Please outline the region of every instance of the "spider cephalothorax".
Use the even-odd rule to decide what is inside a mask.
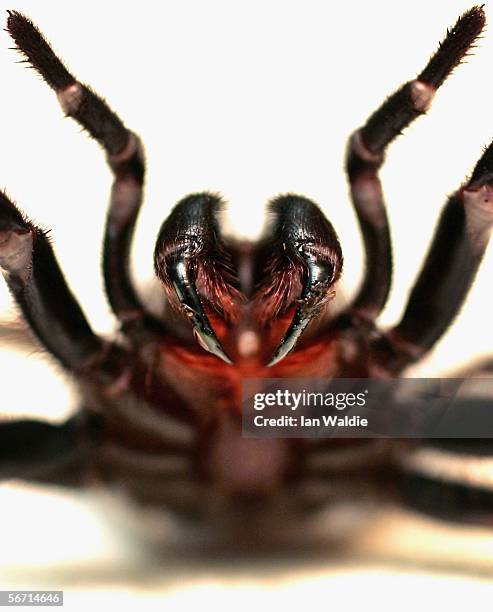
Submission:
[[[453,320],[469,289],[484,252],[493,222],[493,146],[486,148],[469,181],[447,200],[425,263],[416,280],[400,323],[385,331],[375,323],[387,300],[391,279],[391,249],[389,228],[378,174],[388,145],[415,119],[428,110],[436,91],[466,54],[484,28],[483,8],[474,7],[460,18],[421,73],[390,96],[349,141],[347,167],[352,199],[364,239],[366,269],[362,286],[347,308],[334,317],[327,308],[342,270],[343,254],[334,228],[312,201],[296,194],[281,195],[269,203],[269,225],[259,243],[238,243],[222,234],[220,222],[221,198],[211,193],[190,194],[177,204],[158,232],[154,258],[155,270],[171,307],[161,319],[148,310],[135,291],[129,273],[129,250],[142,198],[145,164],[141,143],[100,97],[72,77],[28,18],[10,11],[6,28],[22,54],[55,92],[63,109],[103,146],[114,179],[104,241],[103,270],[108,301],[121,325],[120,339],[108,343],[93,332],[64,279],[45,234],[19,212],[6,195],[0,193],[0,263],[10,290],[37,339],[79,383],[82,410],[62,426],[33,421],[12,421],[0,424],[0,475],[76,485],[91,481],[116,487],[141,502],[196,517],[231,514],[240,508],[274,516],[297,516],[342,499],[359,500],[377,490],[389,493],[389,475],[398,468],[393,458],[407,451],[396,444],[361,440],[260,440],[241,437],[241,383],[243,378],[290,377],[395,377],[429,351]],[[448,494],[444,486],[430,484],[425,474],[413,474],[407,481],[427,483],[426,494],[415,493],[414,501],[428,507]],[[468,495],[464,486],[449,514],[464,512]],[[479,512],[492,500],[484,494],[474,497]]]

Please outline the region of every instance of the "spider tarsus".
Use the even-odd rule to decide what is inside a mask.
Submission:
[[[117,154],[123,150],[128,142],[128,131],[117,115],[111,110],[103,99],[95,94],[90,88],[78,82],[56,55],[47,41],[38,29],[27,17],[16,11],[9,11],[9,16],[7,20],[7,31],[16,43],[16,49],[24,55],[26,59],[45,81],[57,94],[60,103],[65,113],[73,118],[112,155]]]
[[[475,7],[461,16],[453,28],[447,32],[446,38],[441,42],[437,51],[432,57],[425,68],[415,80],[407,82],[388,98],[376,112],[372,115],[361,129],[361,138],[367,149],[373,153],[383,153],[386,147],[410,125],[412,121],[424,113],[429,109],[434,93],[468,53],[479,36],[485,24],[485,15],[481,7]]]
[[[8,11],[7,27],[6,30],[10,35],[16,44],[16,49],[24,55],[26,59],[48,84],[51,87],[56,90],[64,89],[75,82],[75,78],[70,74],[61,61],[55,54],[47,41],[31,20],[19,12],[15,11]]]
[[[484,12],[482,6],[475,6],[462,15],[451,29],[447,31],[447,36],[441,43],[438,49],[428,64],[418,77],[419,80],[437,88],[441,86],[445,80],[469,52],[473,45],[480,35],[486,23],[486,17]]]

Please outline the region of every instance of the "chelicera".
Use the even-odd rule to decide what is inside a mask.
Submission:
[[[28,220],[5,194],[0,194],[0,264],[9,288],[27,324],[42,345],[78,383],[81,410],[66,422],[58,425],[35,420],[5,421],[0,424],[0,476],[77,487],[93,482],[120,491],[140,504],[189,518],[242,521],[245,514],[256,519],[299,518],[332,504],[360,502],[375,495],[401,495],[413,505],[454,518],[462,515],[482,521],[491,515],[491,494],[481,481],[461,479],[453,465],[485,457],[485,445],[455,441],[409,449],[393,441],[252,439],[241,436],[241,382],[245,378],[325,377],[394,378],[427,354],[450,325],[466,297],[488,243],[493,220],[493,144],[486,149],[468,181],[448,199],[438,223],[435,236],[398,325],[381,330],[376,323],[389,295],[392,267],[390,232],[378,173],[388,146],[411,122],[427,111],[438,88],[465,56],[486,24],[483,8],[474,6],[457,21],[422,72],[391,95],[350,138],[346,165],[352,199],[364,240],[366,268],[362,285],[348,307],[333,317],[329,306],[342,270],[343,254],[335,230],[314,202],[297,194],[280,195],[269,203],[270,224],[259,243],[237,242],[223,235],[220,225],[221,199],[213,193],[193,193],[179,202],[159,229],[154,256],[155,269],[169,307],[162,319],[151,313],[135,291],[129,272],[129,253],[143,192],[145,162],[141,142],[99,96],[72,76],[31,21],[16,11],[9,12],[7,30],[23,56],[55,92],[64,112],[77,121],[104,149],[114,179],[104,238],[103,271],[107,297],[122,331],[111,343],[95,335],[66,283],[45,232]],[[444,456],[449,474],[439,476]]]

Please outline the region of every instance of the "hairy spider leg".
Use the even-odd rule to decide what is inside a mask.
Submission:
[[[15,478],[37,482],[68,486],[81,486],[81,474],[82,458],[84,454],[81,433],[81,426],[78,415],[61,424],[54,424],[33,420],[14,420],[0,423],[0,480]]]
[[[31,329],[43,345],[66,369],[77,372],[83,369],[104,351],[104,342],[92,330],[75,298],[69,289],[55,257],[52,247],[45,233],[21,215],[19,211],[6,195],[0,192],[0,265],[9,288]]]
[[[485,250],[493,221],[493,208],[491,198],[493,155],[491,145],[476,166],[471,180],[449,199],[442,213],[429,253],[412,291],[401,322],[382,339],[376,341],[373,347],[378,365],[375,372],[395,375],[429,350],[449,326],[463,302],[471,285]],[[402,502],[416,510],[450,521],[491,524],[493,520],[493,482],[490,476],[493,464],[491,440],[444,440],[426,440],[411,452],[401,454],[398,496]],[[484,16],[481,8],[475,7],[461,18],[416,81],[406,84],[385,103],[353,138],[348,161],[348,169],[356,202],[354,183],[358,176],[358,164],[370,173],[374,164],[376,173],[379,153],[383,157],[383,150],[418,113],[420,104],[425,112],[433,94],[468,50],[484,25]],[[368,303],[376,273],[370,274],[370,263],[363,286],[353,305],[355,311],[361,310],[361,304]],[[479,376],[491,363],[483,364],[466,374]],[[372,248],[366,244],[367,251],[378,253],[379,244]],[[378,270],[379,257],[374,255],[374,269]],[[410,89],[413,84],[424,83],[414,92]],[[362,151],[363,160],[358,161],[355,151]],[[413,117],[411,105],[418,104]],[[369,189],[362,194],[367,195],[373,193]],[[370,201],[370,211],[375,203]],[[361,147],[363,141],[367,149]]]
[[[67,285],[45,233],[23,217],[14,205],[4,194],[0,194],[0,263],[8,285],[30,327],[42,344],[67,370],[76,374],[88,384],[102,389],[110,403],[112,395],[130,386],[140,388],[141,413],[145,402],[152,403],[153,386],[149,383],[145,369],[132,377],[126,369],[128,358],[120,347],[105,342],[94,334],[81,309]],[[28,61],[55,91],[65,112],[77,120],[106,150],[109,164],[115,177],[106,228],[103,265],[107,292],[113,309],[127,330],[137,341],[144,333],[158,336],[162,326],[144,311],[133,289],[129,276],[129,249],[142,195],[142,187],[145,170],[142,149],[137,137],[126,129],[119,119],[98,96],[75,80],[58,59],[35,26],[25,17],[15,12],[9,12],[7,29]],[[76,417],[60,425],[29,421],[2,423],[0,427],[0,444],[2,464],[7,471],[1,477],[49,478],[52,483],[64,483],[67,479],[65,458],[78,456],[79,466],[86,470],[95,457],[80,454],[96,438],[86,427],[93,417],[91,410],[81,410]],[[22,449],[37,435],[36,444],[31,444],[31,459],[22,455]],[[187,418],[186,410],[180,410],[180,418]],[[71,478],[75,481],[75,471]]]
[[[121,120],[109,107],[104,100],[72,76],[54,53],[47,41],[31,21],[17,11],[9,11],[7,30],[26,59],[56,93],[61,106],[65,113],[77,121],[106,150],[108,163],[114,176],[104,238],[103,269],[106,293],[113,311],[122,324],[122,329],[131,337],[138,337],[142,334],[160,334],[164,325],[149,313],[142,304],[134,288],[130,275],[130,248],[137,218],[142,202],[145,163],[142,145],[138,137],[126,128]]]
[[[378,172],[384,161],[387,147],[411,122],[429,109],[436,91],[469,51],[484,27],[485,17],[482,7],[476,6],[461,16],[418,77],[406,83],[387,99],[371,116],[364,125],[353,134],[349,141],[346,168],[350,183],[352,200],[362,232],[366,262],[365,274],[360,288],[348,310],[346,316],[373,321],[384,307],[390,290],[392,271],[392,252],[389,226]]]
[[[411,452],[402,455],[400,459],[401,478],[399,488],[400,497],[404,503],[416,510],[445,520],[487,525],[493,525],[493,452],[491,439],[438,439],[426,441]],[[489,400],[475,398],[465,399],[462,408],[466,412],[470,410],[487,409]]]
[[[0,265],[9,288],[31,329],[44,347],[68,370],[75,373],[86,372],[98,364],[102,367],[107,354],[107,348],[103,340],[94,334],[77,302],[67,285],[45,233],[23,217],[11,201],[0,191]],[[60,425],[54,425],[33,420],[11,421],[0,424],[0,478],[22,478],[62,484],[78,483],[78,470],[82,461],[82,446],[83,430],[89,420],[75,417]]]
[[[383,368],[394,375],[420,358],[431,349],[453,321],[465,299],[471,286],[487,247],[493,225],[493,142],[486,150],[474,169],[471,179],[449,198],[443,210],[425,261],[411,292],[401,321],[375,342],[371,348],[376,370]]]
[[[493,442],[491,438],[439,438],[422,440],[418,446],[405,454],[401,454],[399,460],[400,482],[398,494],[400,500],[417,511],[449,521],[477,524],[493,525]],[[448,377],[460,383],[462,379],[484,379],[491,378],[493,371],[493,357],[477,359],[473,364],[448,373]],[[491,397],[464,397],[461,406],[461,411],[491,410]]]
[[[0,264],[7,284],[31,329],[44,347],[54,357],[87,388],[90,401],[104,405],[109,417],[103,424],[91,405],[78,411],[75,416],[58,425],[31,420],[0,422],[0,479],[13,478],[73,486],[83,483],[91,469],[98,469],[103,473],[120,473],[131,452],[112,453],[112,438],[130,437],[138,442],[143,436],[150,444],[153,435],[157,436],[163,464],[176,452],[176,443],[168,443],[168,429],[174,432],[181,423],[187,431],[192,431],[189,413],[169,390],[161,390],[149,379],[145,364],[128,366],[129,355],[119,346],[105,342],[93,332],[80,307],[67,285],[46,235],[23,216],[9,199],[0,191]],[[161,400],[166,397],[166,414],[155,410],[156,396]],[[118,412],[123,433],[110,421],[114,412]],[[101,432],[106,432],[105,444],[100,442]],[[129,416],[127,408],[129,402],[134,404]],[[126,392],[127,402],[121,402],[121,395]],[[187,472],[183,469],[183,478],[187,480]]]

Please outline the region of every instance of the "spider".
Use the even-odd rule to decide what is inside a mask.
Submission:
[[[102,99],[70,74],[33,23],[17,11],[9,11],[7,30],[21,54],[55,92],[63,110],[103,146],[114,179],[104,238],[103,273],[108,301],[120,324],[120,336],[109,342],[95,334],[65,281],[46,233],[25,217],[5,193],[0,194],[0,264],[9,288],[27,324],[40,343],[77,382],[81,410],[61,425],[31,419],[0,422],[0,477],[75,487],[96,484],[122,492],[138,504],[194,521],[245,526],[245,517],[269,524],[311,516],[323,507],[381,497],[399,498],[417,508],[440,516],[489,522],[493,500],[484,482],[462,482],[457,465],[487,452],[487,445],[460,441],[431,442],[413,449],[397,441],[349,440],[250,439],[241,436],[241,384],[243,378],[327,377],[394,378],[424,357],[452,323],[469,290],[484,253],[492,226],[493,144],[484,151],[469,180],[448,199],[438,223],[435,236],[399,324],[383,330],[376,323],[389,295],[392,267],[390,234],[379,175],[387,147],[410,123],[428,110],[436,91],[468,52],[486,24],[482,7],[473,7],[457,21],[422,72],[391,95],[349,139],[346,167],[354,207],[364,240],[366,267],[362,285],[348,306],[334,316],[330,307],[343,266],[342,250],[334,228],[314,202],[297,194],[278,196],[269,203],[270,222],[263,238],[253,244],[224,237],[219,220],[224,204],[219,196],[210,192],[188,195],[178,203],[159,229],[154,255],[155,271],[169,307],[162,318],[152,313],[140,299],[130,277],[129,252],[142,199],[145,163],[142,144]],[[437,466],[446,457],[448,477],[437,477]]]

